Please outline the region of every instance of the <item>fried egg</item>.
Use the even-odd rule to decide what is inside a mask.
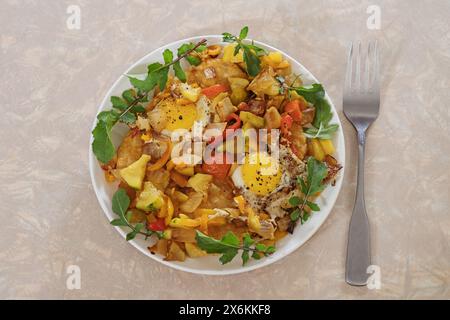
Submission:
[[[169,97],[159,102],[152,111],[148,113],[150,123],[155,130],[169,136],[176,130],[185,130],[192,131],[196,125],[203,129],[210,121],[210,116],[209,101],[205,96],[201,95],[196,103],[192,103],[184,104],[178,103],[176,99]]]
[[[297,158],[293,154],[290,149],[284,146],[280,146],[279,160],[267,153],[255,152],[246,156],[243,164],[238,166],[232,174],[231,178],[235,186],[240,192],[251,206],[256,209],[263,210],[269,202],[279,194],[283,188],[291,189],[295,188],[296,180],[297,175],[304,171],[304,163]]]

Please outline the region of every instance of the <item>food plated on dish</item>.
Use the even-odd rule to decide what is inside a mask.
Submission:
[[[244,265],[276,254],[279,242],[293,234],[315,214],[321,214],[320,201],[315,201],[329,185],[334,185],[342,166],[336,158],[335,134],[340,132],[338,122],[333,121],[333,110],[321,84],[317,83],[305,84],[303,75],[295,71],[290,60],[280,52],[247,40],[248,27],[244,27],[237,36],[224,32],[221,43],[210,43],[204,40],[181,43],[175,50],[165,49],[162,53],[162,62],[148,62],[148,72],[142,76],[127,76],[130,86],[119,95],[110,96],[110,108],[102,110],[98,115],[92,137],[92,150],[104,174],[104,179],[116,189],[111,200],[111,208],[115,216],[110,223],[126,231],[126,240],[148,240],[148,252],[167,261],[183,261],[217,254],[221,264],[227,264],[240,255],[240,263]],[[113,132],[120,125],[125,133],[115,148]]]

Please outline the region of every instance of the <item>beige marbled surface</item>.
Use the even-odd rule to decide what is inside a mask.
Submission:
[[[318,1],[226,1],[196,0],[188,2],[176,1],[78,1],[5,0],[0,3],[0,98],[1,102],[0,175],[0,298],[159,298],[216,298],[220,299],[269,298],[342,298],[349,299],[372,298],[450,298],[449,134],[450,40],[449,21],[450,1]],[[88,145],[91,126],[98,106],[105,93],[119,75],[133,62],[160,45],[194,35],[237,31],[242,25],[249,25],[252,37],[279,47],[298,59],[323,82],[336,105],[344,125],[347,153],[347,167],[343,189],[332,214],[316,235],[299,250],[277,263],[250,273],[224,277],[198,276],[169,269],[146,257],[126,243],[108,223],[93,193],[88,170]],[[342,82],[345,66],[346,47],[350,40],[378,38],[382,49],[382,103],[380,116],[369,132],[366,166],[366,201],[371,224],[374,262],[382,268],[382,288],[378,290],[350,287],[343,282],[347,232],[354,197],[356,152],[353,129],[342,115]],[[366,28],[366,7],[371,4],[381,5],[382,30],[371,31]],[[81,31],[66,29],[66,7],[72,4],[80,4],[82,17]],[[80,265],[82,286],[80,290],[66,290],[66,267],[72,264]]]

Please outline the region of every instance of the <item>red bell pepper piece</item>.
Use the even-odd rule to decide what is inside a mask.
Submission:
[[[157,220],[153,222],[148,224],[148,229],[152,230],[153,231],[164,231],[166,226],[165,225],[165,219],[163,218],[157,218]]]
[[[210,99],[212,99],[218,95],[219,93],[226,92],[228,91],[228,87],[222,84],[218,84],[202,89],[201,93],[203,94]]]

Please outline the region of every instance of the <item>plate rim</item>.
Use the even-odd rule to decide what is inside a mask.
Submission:
[[[158,259],[147,250],[138,245],[135,240],[127,241],[136,249],[146,256],[157,262],[174,269],[194,274],[203,275],[221,276],[237,274],[248,272],[268,266],[281,260],[299,249],[313,237],[328,218],[332,211],[341,192],[345,170],[345,161],[346,157],[345,146],[345,138],[343,132],[342,123],[339,117],[337,110],[326,89],[324,87],[325,97],[330,104],[333,112],[336,116],[339,127],[337,134],[339,135],[338,139],[341,143],[340,149],[341,157],[340,161],[342,166],[340,173],[335,186],[334,198],[330,204],[328,212],[321,212],[321,214],[326,214],[322,221],[315,226],[308,234],[303,242],[294,245],[284,253],[278,257],[259,260],[260,262],[254,265],[235,269],[200,270],[189,267]],[[117,78],[107,91],[97,109],[91,130],[89,141],[89,155],[88,153],[89,171],[92,185],[98,202],[109,222],[111,221],[108,213],[110,210],[101,199],[94,176],[94,165],[99,165],[93,153],[92,146],[93,138],[92,134],[97,122],[97,115],[102,111],[103,107],[110,97],[114,89],[130,70],[141,64],[150,56],[158,52],[162,52],[168,48],[183,43],[204,38],[210,40],[221,42],[222,35],[200,35],[174,41],[159,47],[146,54],[131,65]],[[248,39],[269,49],[280,52],[284,56],[297,63],[308,72],[310,78],[317,83],[320,83],[311,71],[296,59],[284,51],[260,41],[251,39]],[[125,240],[127,234],[121,227],[113,226]]]

